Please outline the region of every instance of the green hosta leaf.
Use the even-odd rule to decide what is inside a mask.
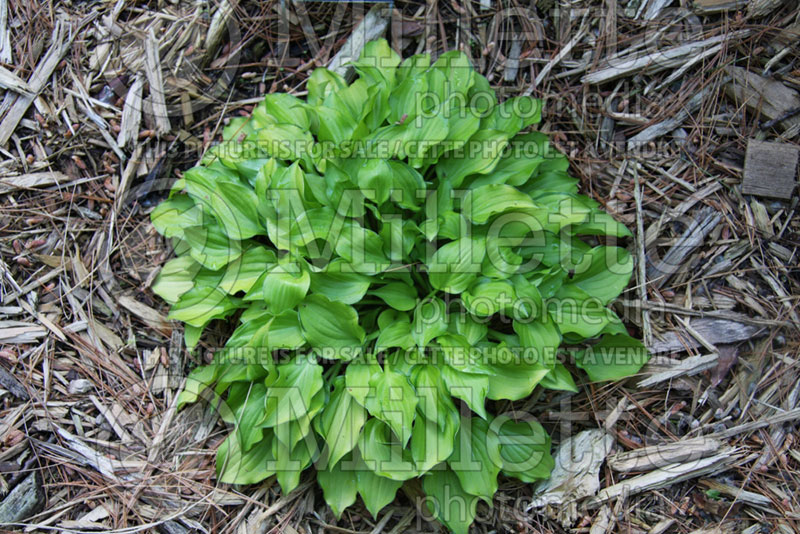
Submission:
[[[412,325],[407,318],[404,320],[398,320],[381,329],[375,344],[375,349],[376,353],[391,348],[400,348],[407,352],[414,346],[415,342],[412,333]]]
[[[488,332],[487,320],[482,318],[477,318],[469,314],[461,314],[459,320],[450,322],[450,331],[458,334],[464,337],[470,345],[476,345],[481,341],[485,339]]]
[[[453,454],[448,460],[448,464],[458,478],[464,491],[470,494],[479,496],[486,502],[491,505],[493,496],[498,486],[497,477],[501,469],[503,461],[500,452],[500,442],[495,432],[484,419],[463,417],[461,422],[459,431],[455,441],[455,448]]]
[[[184,240],[190,248],[190,255],[195,261],[212,270],[218,270],[237,259],[242,253],[241,243],[227,236],[217,224],[207,224],[202,226],[191,227],[184,229]]]
[[[453,452],[454,440],[460,424],[458,411],[450,397],[445,394],[445,385],[437,368],[431,365],[421,365],[415,367],[413,373],[416,392],[419,398],[418,415],[415,419],[410,443],[411,455],[419,472],[427,472],[435,466],[450,457]]]
[[[459,188],[466,177],[473,174],[486,174],[492,171],[498,162],[508,141],[508,135],[504,132],[496,130],[487,129],[477,131],[467,142],[466,146],[477,153],[476,157],[464,157],[464,150],[458,150],[447,154],[440,159],[436,169],[437,174],[441,179],[446,177],[452,184],[454,188]]]
[[[632,233],[625,225],[617,221],[610,214],[597,210],[593,210],[589,215],[586,221],[580,224],[571,227],[571,232],[576,235],[605,235],[619,237],[631,237]]]
[[[367,354],[361,358],[350,362],[347,366],[345,374],[345,379],[347,391],[354,398],[363,406],[366,406],[367,398],[374,390],[370,385],[371,378],[383,371],[374,356]]]
[[[481,224],[487,222],[493,215],[509,211],[523,209],[533,209],[537,207],[530,197],[513,187],[503,184],[489,184],[469,191],[464,199],[462,210],[465,217],[474,223]]]
[[[430,341],[448,331],[448,317],[445,303],[440,298],[429,298],[421,302],[415,307],[411,334],[418,347],[423,348],[427,346]]]
[[[228,316],[241,306],[240,299],[228,296],[224,291],[214,287],[203,287],[192,289],[182,295],[170,311],[168,318],[182,321],[193,326],[202,327],[212,320]]]
[[[505,416],[500,416],[492,422],[490,427],[498,436],[500,447],[500,454],[503,462],[502,469],[504,474],[528,483],[548,478],[555,462],[550,454],[551,438],[539,423],[532,420],[514,421]]]
[[[150,217],[153,225],[159,233],[168,238],[183,236],[183,229],[189,227],[202,225],[203,221],[203,213],[201,207],[188,195],[180,194],[172,197],[158,205],[151,213]]]
[[[247,451],[255,444],[263,439],[263,430],[259,425],[265,407],[267,388],[263,383],[253,383],[239,382],[231,385],[226,403],[231,412],[229,415],[222,414],[224,420],[235,425],[237,435],[240,439],[242,450]]]
[[[303,470],[311,464],[317,452],[313,440],[302,440],[290,450],[284,443],[277,439],[273,440],[273,454],[275,459],[274,466],[275,464],[276,477],[284,494],[288,494],[297,487]]]
[[[265,437],[254,446],[245,452],[242,448],[240,440],[234,430],[218,448],[216,464],[217,468],[217,474],[219,482],[233,484],[251,484],[260,482],[275,474],[273,450],[273,438],[271,431],[267,431]]]
[[[334,389],[327,403],[321,416],[314,421],[318,421],[318,431],[328,445],[328,460],[331,464],[335,464],[355,447],[359,435],[367,417],[366,411],[347,390],[345,386],[345,378],[341,376],[334,381]]]
[[[615,380],[636,374],[649,359],[649,354],[645,346],[639,341],[625,334],[617,334],[613,335],[604,335],[600,342],[582,352],[577,359],[577,366],[585,370],[592,381],[598,381]]]
[[[377,518],[380,510],[393,501],[398,490],[404,482],[379,475],[370,470],[361,461],[361,465],[357,467],[356,476],[357,486],[358,492],[373,518]]]
[[[423,489],[427,496],[425,502],[430,513],[445,525],[455,534],[468,534],[470,525],[475,520],[478,497],[467,493],[462,487],[458,476],[450,469],[435,470],[423,477]]]
[[[496,400],[504,399],[511,400],[519,400],[530,395],[534,388],[549,373],[549,368],[536,361],[538,357],[537,351],[533,350],[533,357],[530,350],[523,347],[510,347],[500,344],[492,352],[497,363],[490,366],[491,372],[487,375],[489,379],[489,385],[488,398]],[[535,363],[529,363],[530,359]]]
[[[413,287],[403,282],[392,282],[384,286],[374,289],[370,293],[380,298],[390,306],[395,309],[401,311],[409,311],[415,308],[417,304],[417,293]]]
[[[209,387],[216,379],[222,371],[220,366],[211,364],[199,367],[192,370],[186,380],[184,388],[178,396],[177,405],[177,410],[186,404],[193,403],[197,401],[203,391]]]
[[[316,451],[316,444],[314,439],[310,432],[312,421],[322,409],[326,401],[326,391],[320,390],[312,397],[306,413],[294,420],[277,425],[273,429],[276,439],[281,441],[286,446],[292,449],[302,440],[307,440],[314,443],[314,448]]]
[[[308,96],[307,100],[309,104],[315,105],[325,100],[328,94],[347,87],[346,81],[340,75],[325,68],[316,68],[309,77],[306,85],[308,92]]]
[[[568,369],[562,363],[556,363],[555,367],[541,380],[540,385],[545,388],[553,390],[569,391],[575,393],[579,391]]]
[[[310,407],[312,399],[323,386],[322,373],[322,366],[305,356],[299,355],[292,360],[277,367],[277,378],[268,389],[264,414],[261,426],[266,427],[273,427],[299,418],[306,414]]]
[[[409,158],[409,162],[413,167],[417,168],[421,167],[424,159],[431,151],[435,149],[436,145],[446,139],[448,134],[448,122],[438,113],[423,116],[419,115],[409,122],[404,138],[403,151]]]
[[[376,475],[398,481],[408,480],[419,475],[414,463],[410,456],[410,451],[398,441],[388,425],[379,419],[369,418],[366,423],[358,441],[358,447],[361,455],[367,467]]]
[[[360,302],[368,290],[371,282],[370,278],[359,273],[349,272],[338,272],[329,265],[325,272],[313,273],[311,276],[311,289],[312,293],[323,295],[332,301],[335,301],[350,305]]]
[[[243,240],[259,234],[266,234],[266,230],[261,223],[257,208],[258,198],[252,189],[240,183],[222,181],[217,183],[213,193],[209,196],[214,215],[223,227],[227,235],[236,240]]]
[[[175,304],[182,295],[194,287],[194,279],[201,267],[201,265],[196,262],[189,256],[181,256],[170,260],[162,267],[151,288],[154,292],[170,304]]]
[[[311,277],[307,271],[301,270],[297,266],[283,265],[278,265],[268,272],[263,283],[263,297],[267,304],[270,311],[276,315],[293,308],[303,301],[310,287]]]
[[[435,288],[450,293],[461,293],[470,285],[480,271],[481,265],[485,255],[485,242],[482,238],[473,237],[464,238],[445,244],[436,251],[428,264],[429,278],[431,285]]]
[[[413,421],[418,399],[414,389],[409,382],[406,376],[389,368],[384,368],[382,372],[374,374],[370,379],[369,384],[374,390],[374,396],[366,398],[366,407],[371,415],[387,423],[397,436],[399,436],[404,447],[411,435],[410,429]]]
[[[269,270],[274,267],[277,261],[275,253],[261,246],[255,246],[248,249],[235,261],[227,265],[225,272],[219,283],[219,288],[230,294],[235,294],[241,291],[246,292],[253,288],[263,275]]]
[[[359,165],[354,165],[355,169],[357,183],[365,197],[380,205],[384,203],[389,197],[391,187],[393,182],[392,169],[386,161],[379,159],[367,159],[362,161]]]
[[[356,502],[358,488],[357,483],[357,473],[353,470],[344,470],[341,463],[329,463],[326,469],[317,469],[317,480],[323,490],[323,494],[326,502],[330,507],[337,519],[340,519],[344,510]]]
[[[354,308],[339,302],[334,302],[321,295],[311,295],[302,302],[299,308],[299,316],[305,338],[310,346],[319,350],[325,357],[349,360],[359,354],[365,338],[365,333],[358,323],[358,315]]]
[[[500,312],[510,315],[513,305],[517,297],[513,285],[507,281],[495,281],[488,279],[479,279],[470,286],[469,289],[462,294],[462,300],[467,309],[472,315],[480,317],[488,317]]]
[[[555,364],[557,350],[561,342],[561,335],[554,323],[546,314],[541,320],[529,321],[513,321],[513,328],[519,337],[520,343],[526,350],[526,363],[538,363],[551,369]]]
[[[306,111],[304,102],[292,95],[284,93],[273,93],[265,96],[264,100],[258,105],[254,111],[254,119],[259,120],[273,124],[291,124],[303,129],[309,129],[309,119]]]
[[[615,317],[612,311],[604,307],[601,301],[592,298],[582,289],[574,285],[567,285],[562,287],[556,292],[555,298],[548,303],[548,311],[553,320],[563,334],[573,333],[583,338],[590,338],[596,336],[613,321]]]
[[[633,260],[629,253],[624,249],[617,247],[609,247],[601,246],[593,249],[584,255],[584,260],[577,268],[572,283],[584,290],[592,297],[599,299],[604,305],[618,296],[628,284],[633,271]]]
[[[258,137],[259,145],[265,150],[267,154],[276,158],[286,160],[300,160],[306,157],[310,149],[313,142],[313,138],[307,130],[292,124],[272,124],[258,131]]]
[[[485,401],[489,387],[489,378],[483,374],[466,373],[446,365],[442,367],[442,376],[451,395],[462,400],[468,405],[471,410],[485,419],[488,418],[485,407]]]

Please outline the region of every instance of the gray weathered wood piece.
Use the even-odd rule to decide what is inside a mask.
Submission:
[[[786,199],[791,199],[793,191],[797,183],[797,171],[800,158],[800,148],[791,144],[758,141],[751,138],[748,144],[744,172],[742,191],[745,194]]]
[[[5,498],[0,505],[0,525],[4,525],[20,523],[40,510],[44,502],[45,495],[36,473],[31,473],[16,486]]]

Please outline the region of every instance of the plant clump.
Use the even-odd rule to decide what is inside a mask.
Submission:
[[[630,336],[608,304],[627,286],[633,268],[630,254],[615,243],[631,234],[587,197],[578,194],[565,157],[550,148],[547,135],[530,129],[541,119],[541,101],[525,96],[499,101],[488,83],[459,52],[448,52],[434,62],[425,54],[402,59],[382,40],[369,43],[352,67],[358,77],[352,82],[322,67],[309,76],[305,100],[283,93],[268,94],[248,118],[233,118],[223,132],[224,142],[210,149],[197,167],[187,170],[150,217],[158,231],[173,242],[176,254],[162,269],[152,289],[172,306],[169,317],[184,322],[187,347],[193,348],[210,321],[235,318],[236,328],[210,364],[194,369],[179,400],[181,405],[210,394],[232,430],[217,452],[218,478],[225,483],[250,484],[274,475],[285,494],[298,486],[302,471],[313,467],[327,503],[338,518],[359,496],[374,517],[407,481],[419,478],[428,510],[454,532],[465,533],[474,519],[478,499],[491,505],[500,474],[529,482],[547,478],[553,465],[548,434],[532,417],[494,413],[499,402],[526,399],[536,387],[577,392],[570,368],[581,367],[591,380],[612,380],[637,372],[648,356],[641,343]]]

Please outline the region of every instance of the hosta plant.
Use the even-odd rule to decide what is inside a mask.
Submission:
[[[309,76],[305,98],[283,93],[268,94],[248,118],[232,119],[223,131],[223,142],[209,150],[197,167],[186,171],[151,217],[156,229],[174,243],[176,257],[165,264],[152,289],[172,306],[169,317],[185,323],[186,345],[192,349],[211,320],[227,320],[237,325],[224,347],[215,351],[212,363],[193,370],[178,403],[185,404],[208,394],[232,430],[217,452],[218,479],[224,483],[253,484],[274,475],[285,493],[295,489],[304,471],[312,468],[326,500],[337,518],[359,497],[375,518],[405,483],[408,496],[424,497],[422,506],[454,532],[467,532],[480,499],[491,505],[500,475],[531,482],[547,478],[553,465],[549,436],[535,419],[518,412],[496,413],[509,402],[527,398],[536,387],[577,391],[570,370],[583,369],[591,380],[611,380],[637,372],[647,355],[608,305],[628,284],[632,269],[631,256],[615,243],[630,233],[587,197],[577,194],[577,180],[567,175],[568,160],[549,148],[547,136],[531,129],[541,119],[541,102],[524,96],[499,102],[492,88],[460,52],[400,59],[383,40],[369,43],[354,68],[353,82],[321,67]]]

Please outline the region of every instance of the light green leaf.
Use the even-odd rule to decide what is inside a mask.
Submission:
[[[476,224],[482,224],[486,222],[494,215],[514,210],[538,208],[528,195],[511,186],[503,184],[489,184],[470,190],[463,200],[462,211],[466,218]]]
[[[459,478],[450,468],[443,470],[434,470],[423,477],[423,489],[427,496],[425,502],[430,513],[445,525],[455,534],[468,534],[470,525],[475,520],[478,497],[468,493],[462,488]]]
[[[330,507],[337,519],[340,519],[344,510],[355,503],[358,491],[356,472],[352,470],[343,470],[341,463],[334,464],[330,462],[326,469],[317,469],[317,480],[322,490],[326,502]]]
[[[414,346],[415,342],[411,332],[412,326],[407,318],[404,320],[398,320],[381,329],[375,344],[375,352],[377,353],[392,348],[400,348],[404,351],[408,351]]]
[[[231,238],[226,235],[218,224],[207,224],[203,226],[191,227],[184,229],[184,240],[190,248],[190,255],[195,261],[212,270],[218,270],[239,257],[242,252],[241,243],[237,240]]]
[[[337,272],[336,263],[328,264],[326,271],[311,274],[311,284],[310,286],[312,293],[323,295],[330,300],[350,305],[360,302],[368,290],[371,282],[370,278],[362,274],[353,272]]]
[[[379,511],[393,501],[398,490],[404,483],[400,480],[394,480],[390,478],[378,475],[368,469],[361,461],[361,465],[357,468],[356,475],[358,492],[372,516],[377,519]]]
[[[529,483],[548,478],[555,462],[550,454],[551,438],[539,423],[533,420],[523,420],[516,422],[505,416],[499,416],[492,421],[490,427],[498,436],[500,447],[500,453],[503,463],[502,470],[504,474]]]
[[[287,495],[299,485],[300,477],[304,469],[311,464],[317,452],[313,440],[302,440],[292,449],[287,448],[285,444],[277,439],[273,439],[273,453],[275,460],[274,464],[277,479],[283,494]]]
[[[503,461],[500,452],[500,445],[498,437],[495,432],[484,419],[476,418],[462,417],[452,456],[448,460],[448,464],[458,478],[464,491],[472,495],[480,496],[487,504],[491,505],[493,496],[498,487],[497,477],[501,469]]]
[[[393,308],[400,311],[409,311],[415,308],[417,304],[417,293],[413,287],[403,282],[390,282],[390,283],[378,288],[372,290],[371,294],[377,296]]]
[[[469,407],[474,412],[486,420],[487,414],[485,407],[485,401],[489,387],[489,379],[486,375],[462,372],[448,365],[444,365],[441,371],[448,390],[451,395],[464,401]]]
[[[445,303],[439,298],[433,297],[422,301],[415,307],[411,334],[418,347],[421,349],[425,348],[431,340],[448,331],[448,317]]]
[[[360,354],[365,337],[365,333],[358,323],[358,315],[354,308],[339,302],[334,302],[321,295],[310,295],[302,303],[299,308],[299,315],[303,333],[310,346],[319,350],[327,358],[335,358],[349,360]]]
[[[463,292],[477,276],[480,271],[482,262],[486,252],[484,239],[476,237],[462,238],[444,245],[435,252],[427,265],[429,280],[432,286],[436,289],[455,294]]]
[[[405,375],[394,371],[390,368],[384,368],[383,372],[374,374],[370,379],[369,386],[374,389],[374,396],[366,398],[366,407],[370,414],[388,424],[389,426],[400,439],[404,447],[411,435],[410,429],[413,421],[418,401],[415,391]]]
[[[309,409],[312,399],[323,386],[322,373],[323,367],[306,356],[298,355],[288,362],[277,366],[277,379],[269,387],[267,392],[266,405],[261,426],[266,427],[273,427],[302,417]]]
[[[300,270],[297,266],[291,267],[287,265],[277,265],[267,273],[263,283],[263,296],[271,313],[276,315],[293,308],[303,301],[309,289],[311,278],[308,272],[304,270]],[[294,273],[295,267],[299,271]]]
[[[241,300],[237,298],[228,296],[224,291],[214,287],[202,287],[192,289],[181,296],[171,309],[168,318],[181,321],[193,326],[202,327],[212,320],[228,316],[241,306]]]
[[[275,253],[261,246],[255,246],[248,249],[235,261],[227,265],[225,272],[219,284],[220,289],[232,295],[242,291],[246,292],[253,288],[262,276],[276,264],[277,260]]]
[[[544,388],[554,390],[567,391],[577,393],[579,390],[574,381],[568,369],[561,363],[557,362],[555,366],[541,381],[539,385]]]
[[[645,346],[639,341],[625,334],[607,335],[603,336],[600,342],[582,352],[577,359],[577,366],[585,370],[592,381],[616,380],[636,374],[649,359],[649,354]]]
[[[398,481],[404,481],[415,477],[419,474],[411,457],[410,452],[397,438],[392,432],[389,426],[381,420],[376,418],[369,418],[366,423],[358,441],[358,448],[366,466],[376,475]]]
[[[256,484],[275,474],[273,453],[273,438],[271,431],[267,432],[264,438],[246,452],[242,448],[236,432],[234,430],[218,448],[216,464],[218,481],[222,483],[235,484]]]
[[[315,421],[319,421],[318,431],[328,445],[328,460],[329,464],[335,464],[355,447],[362,428],[368,415],[365,410],[345,388],[345,376],[339,376],[334,381],[334,389],[321,415]]]
[[[166,200],[157,206],[150,214],[150,218],[153,225],[159,233],[168,238],[183,236],[183,229],[189,227],[202,225],[203,221],[203,215],[202,208],[188,195],[182,194],[178,194]]]
[[[419,365],[414,368],[412,373],[414,384],[419,400],[417,408],[418,414],[414,422],[410,444],[411,455],[419,472],[423,474],[452,455],[455,437],[459,428],[460,420],[458,410],[451,399],[445,392],[445,385],[437,368],[432,365]]]
[[[584,255],[584,261],[576,267],[572,283],[584,290],[592,297],[597,298],[605,305],[620,294],[628,284],[633,271],[633,261],[631,256],[626,250],[619,247],[611,247],[601,246],[593,249]]]
[[[201,265],[196,262],[189,255],[184,255],[170,260],[162,267],[151,288],[155,293],[170,304],[175,304],[181,296],[193,287],[196,274],[200,271]]]
[[[553,298],[548,303],[548,311],[550,315],[562,334],[574,333],[584,338],[590,338],[597,335],[615,319],[613,312],[605,307],[601,301],[591,298],[584,290],[573,284],[560,287]]]
[[[177,402],[177,410],[186,404],[193,403],[197,401],[203,391],[209,387],[216,379],[222,371],[221,367],[214,364],[197,367],[190,372],[185,382],[184,389],[180,392]]]

